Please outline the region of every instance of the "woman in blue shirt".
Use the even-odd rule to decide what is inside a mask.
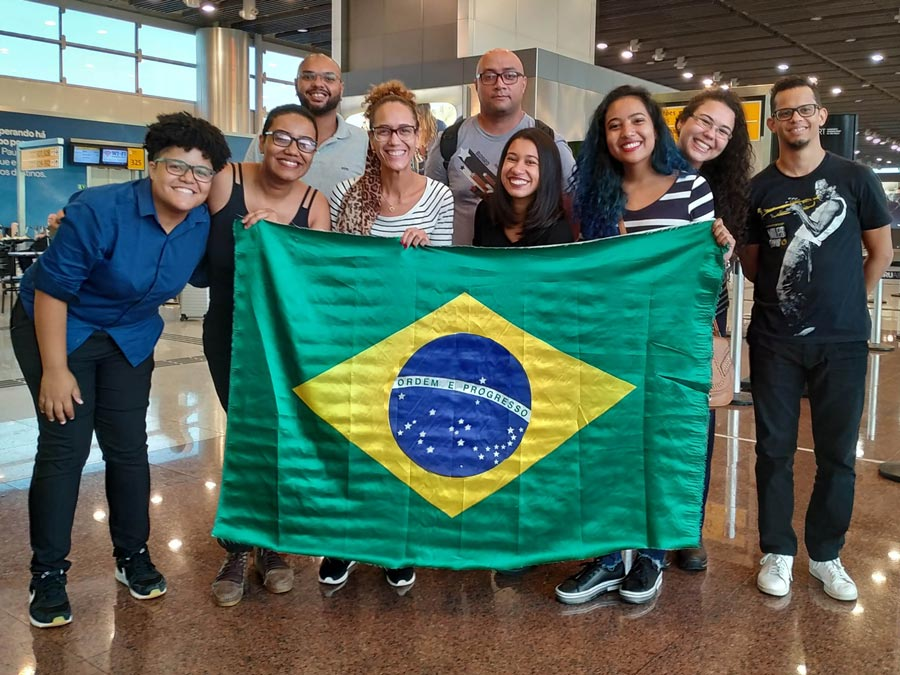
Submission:
[[[184,112],[162,115],[148,129],[144,144],[149,156],[149,179],[87,189],[71,198],[53,245],[24,275],[10,325],[15,354],[35,402],[39,427],[38,447],[29,494],[31,548],[30,621],[36,627],[60,626],[71,622],[71,610],[65,588],[72,527],[81,474],[95,432],[105,460],[110,531],[116,559],[115,577],[138,599],[156,598],[166,592],[166,580],[153,566],[148,552],[150,479],[147,452],[146,419],[155,345],[164,327],[157,307],[181,291],[204,254],[209,228],[209,214],[205,204],[213,177],[231,154],[219,129]]]

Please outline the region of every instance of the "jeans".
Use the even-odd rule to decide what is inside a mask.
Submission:
[[[131,555],[146,545],[150,531],[149,512],[150,476],[147,452],[146,417],[154,361],[152,355],[136,367],[131,365],[112,338],[104,332],[98,330],[68,356],[68,367],[75,377],[82,395],[83,405],[75,404],[75,417],[64,425],[48,421],[44,415],[37,413],[39,429],[38,446],[29,493],[29,516],[32,553],[31,572],[36,574],[70,567],[71,532],[78,497],[81,473],[90,451],[92,435],[96,434],[106,464],[105,477],[109,514],[109,528],[116,558]],[[33,399],[36,412],[42,374],[42,365],[33,323],[18,301],[12,314],[11,337],[14,351]]]
[[[749,341],[756,428],[756,472],[759,512],[760,548],[765,553],[796,555],[798,546],[792,523],[794,505],[793,462],[796,450],[801,396],[805,385],[808,392],[817,471],[812,494],[806,513],[805,542],[811,560],[824,561],[838,557],[851,519],[854,497],[856,444],[864,400],[868,350],[865,341],[823,344],[798,343],[756,336]]]

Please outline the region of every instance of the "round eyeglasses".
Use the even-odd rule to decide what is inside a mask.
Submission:
[[[293,141],[300,151],[306,153],[313,153],[317,148],[317,142],[312,138],[305,136],[294,137],[283,131],[267,131],[262,135],[270,137],[275,145],[281,147],[289,147]]]
[[[689,116],[705,131],[713,130],[717,136],[726,141],[731,139],[732,135],[732,130],[726,126],[716,125],[712,119],[705,115],[695,115],[693,114]]]

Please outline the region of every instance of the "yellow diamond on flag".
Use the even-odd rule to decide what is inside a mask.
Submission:
[[[416,493],[452,518],[504,487],[619,402],[634,389],[633,385],[568,355],[519,328],[466,293],[462,294],[405,328],[293,389],[309,408]]]

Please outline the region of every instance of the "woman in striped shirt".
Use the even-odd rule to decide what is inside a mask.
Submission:
[[[576,216],[580,219],[582,238],[591,239],[715,219],[712,194],[706,180],[693,171],[679,152],[666,126],[660,109],[645,89],[627,85],[617,88],[608,94],[594,113],[577,161],[574,204]],[[623,601],[640,604],[651,601],[661,588],[664,551],[656,549],[640,549],[627,575],[620,550],[588,562],[576,575],[567,579],[556,588],[557,599],[568,604],[584,603],[608,590],[618,589]],[[719,220],[713,225],[713,234],[718,244],[733,247],[734,240]]]
[[[432,245],[447,246],[452,244],[453,216],[453,198],[449,188],[438,182],[416,173],[412,168],[419,127],[414,94],[399,81],[393,80],[373,87],[367,94],[365,116],[370,125],[370,141],[364,175],[338,184],[333,191],[330,202],[333,226],[336,231],[385,237],[400,237],[404,246]]]
[[[453,218],[453,197],[448,187],[412,170],[419,127],[414,94],[399,81],[393,80],[373,87],[366,96],[364,114],[370,125],[370,141],[364,174],[357,178],[342,182],[335,187],[330,201],[333,229],[340,232],[387,237],[399,237],[403,247],[424,245],[449,246],[452,242]],[[325,557],[320,565],[319,582],[338,587],[345,583],[356,561]],[[384,570],[388,585],[402,589],[411,586],[415,580],[415,570],[411,567]]]

